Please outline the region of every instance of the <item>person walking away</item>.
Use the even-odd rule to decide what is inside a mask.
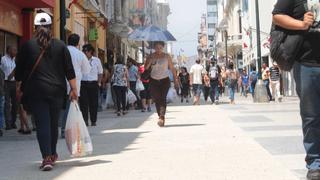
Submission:
[[[218,65],[217,66],[215,61],[211,61],[211,65],[209,70],[210,86],[210,97],[212,104],[216,103],[217,105],[219,102],[219,97],[220,93],[219,88],[219,81],[221,78],[221,70],[219,66]]]
[[[17,57],[16,77],[17,83],[17,95],[20,99],[22,95],[22,103],[26,110],[30,110],[36,121],[37,136],[43,160],[40,169],[44,171],[51,171],[58,157],[56,149],[58,137],[58,123],[65,99],[65,95],[67,90],[66,79],[67,79],[71,87],[69,99],[76,101],[78,99],[75,75],[70,54],[65,44],[61,41],[53,38],[51,29],[52,27],[52,21],[50,16],[45,13],[38,13],[35,17],[34,23],[36,27],[36,31],[35,38],[32,39],[23,44],[19,50]]]
[[[110,71],[108,69],[108,64],[106,63],[104,63],[103,68],[104,68],[103,72],[102,81],[101,79],[100,96],[100,103],[101,101],[99,109],[103,110],[107,109],[108,105],[107,101],[108,89],[109,83],[111,78]]]
[[[210,91],[210,79],[208,75],[207,71],[206,71],[203,77],[203,86],[204,84],[203,88],[204,98],[205,102],[207,102],[210,94],[209,95]]]
[[[140,102],[136,89],[136,85],[138,78],[138,68],[137,66],[133,64],[133,60],[131,58],[128,62],[128,67],[129,79],[130,87],[129,85],[130,90],[134,93],[137,98],[137,106],[134,108],[138,110],[142,107],[138,107],[141,106],[138,102]]]
[[[140,95],[142,104],[142,108],[141,112],[146,112],[146,111],[150,112],[152,111],[151,106],[151,102],[152,100],[150,92],[150,80],[143,79],[141,76],[140,79],[142,82],[144,86],[144,90],[140,92]],[[139,72],[140,76],[145,72],[144,64],[143,64],[139,66]]]
[[[124,60],[122,56],[118,56],[115,64],[114,69],[112,73],[113,75],[113,80],[112,78],[113,84],[113,88],[116,96],[117,114],[119,116],[121,116],[121,109],[122,111],[122,115],[128,114],[127,113],[126,108],[127,100],[126,100],[128,88],[130,85],[128,80],[129,78],[128,70],[124,64]]]
[[[200,98],[203,87],[202,83],[203,77],[205,73],[206,72],[204,68],[200,63],[201,62],[200,59],[197,59],[196,62],[197,63],[193,65],[190,70],[190,84],[192,87],[194,99],[193,105],[200,105]]]
[[[167,104],[166,99],[171,83],[169,77],[169,70],[173,73],[175,87],[178,87],[178,81],[175,69],[170,55],[163,52],[165,46],[165,42],[155,42],[154,45],[155,49],[155,53],[152,53],[147,59],[145,65],[145,69],[148,70],[151,68],[150,79],[150,90],[153,101],[154,100],[159,118],[158,124],[161,128],[165,126],[165,119]]]
[[[94,47],[90,44],[87,44],[83,46],[83,51],[84,53],[87,57],[88,58],[91,69],[89,73],[82,76],[80,94],[80,108],[82,112],[84,120],[87,126],[89,125],[89,113],[90,115],[91,126],[96,126],[97,120],[98,107],[99,95],[99,89],[101,86],[101,82],[103,73],[103,69],[101,61],[99,58],[94,56],[95,51]]]
[[[242,73],[241,78],[242,92],[244,96],[244,97],[248,98],[247,97],[249,86],[249,76],[246,71],[245,68]]]
[[[77,34],[71,34],[68,38],[68,45],[67,47],[70,53],[73,67],[75,72],[76,78],[77,95],[80,97],[81,83],[82,76],[89,73],[91,69],[87,56],[81,51],[77,48],[79,45],[80,40],[80,36]],[[65,138],[65,129],[68,112],[71,102],[70,100],[67,100],[65,110],[63,114],[61,128],[61,138]],[[70,92],[70,87],[68,84],[67,88],[67,92]]]
[[[227,80],[226,80],[228,85],[230,97],[230,104],[235,104],[235,92],[237,85],[237,81],[239,77],[239,75],[235,69],[234,70],[234,65],[231,61],[229,64],[229,68],[227,70]]]
[[[181,73],[179,75],[179,82],[181,90],[180,89],[181,93],[181,103],[185,102],[184,101],[184,99],[186,99],[186,103],[189,103],[189,97],[190,81],[190,77],[186,67],[182,67],[181,69]]]
[[[5,91],[4,93],[5,89],[4,90],[5,86],[5,75],[1,68],[0,69],[0,137],[4,136],[3,135],[4,123],[4,107],[5,95],[4,97]]]
[[[273,23],[285,29],[299,34],[303,36],[303,43],[302,45],[294,66],[294,76],[297,86],[297,92],[300,99],[300,112],[302,120],[303,134],[303,141],[306,152],[306,157],[305,159],[308,171],[307,176],[307,180],[320,180],[320,142],[319,138],[320,130],[320,113],[319,109],[320,103],[320,88],[319,84],[320,78],[320,40],[319,27],[320,19],[319,15],[316,16],[311,10],[320,11],[320,5],[319,1],[282,0],[278,0],[273,11]]]
[[[8,46],[6,50],[6,55],[1,58],[1,66],[0,66],[2,70],[5,74],[5,110],[4,115],[5,113],[6,130],[15,129],[17,129],[16,123],[17,113],[16,89],[16,81],[14,77],[16,65],[15,58],[16,58],[17,50],[16,48],[12,46]]]
[[[267,89],[267,93],[270,101],[272,101],[272,95],[270,89],[270,70],[265,62],[264,64],[263,62],[262,69],[262,80],[263,80],[265,85]]]
[[[273,62],[273,66],[270,69],[270,83],[272,95],[272,101],[278,100],[278,102],[281,102],[282,100],[280,88],[280,70],[276,62]]]
[[[250,73],[249,78],[249,82],[251,91],[252,97],[254,97],[255,87],[257,82],[258,76],[256,71],[256,67],[254,67],[256,66],[252,67],[252,71]]]

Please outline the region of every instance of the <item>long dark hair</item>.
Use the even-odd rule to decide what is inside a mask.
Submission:
[[[52,33],[51,26],[37,26],[36,29],[36,34],[35,36],[37,40],[37,42],[41,49],[45,49],[49,46],[53,36]]]

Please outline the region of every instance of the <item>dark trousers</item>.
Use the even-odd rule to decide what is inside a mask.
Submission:
[[[203,89],[204,97],[205,101],[207,101],[210,94],[209,95],[210,89],[210,87],[206,86],[204,86]]]
[[[302,120],[303,134],[303,141],[306,152],[306,161],[308,169],[320,169],[320,113],[319,109],[320,105],[320,83],[319,85],[320,77],[320,67],[312,67],[301,65],[303,64],[296,63],[294,69],[294,73],[295,79],[297,86],[297,92],[299,96],[300,100],[300,112]]]
[[[41,153],[43,158],[56,154],[56,149],[58,137],[58,124],[62,107],[63,102],[63,98],[55,97],[50,97],[52,98],[40,99],[33,99],[29,102],[36,125],[38,143],[39,143]]]
[[[126,109],[126,99],[127,87],[121,86],[113,86],[116,97],[116,101],[117,109],[118,112],[121,111],[121,108],[124,112]]]
[[[86,81],[82,81],[81,83],[80,98],[80,108],[83,115],[84,120],[86,124],[87,126],[88,124],[89,114],[90,112],[90,119],[91,123],[96,123],[97,121],[98,104],[99,90],[98,83],[95,81],[90,82]]]
[[[17,115],[17,109],[16,90],[16,85],[15,81],[6,81],[5,84],[5,109],[4,113],[5,115],[5,119],[6,127],[10,127],[14,126],[16,121]]]
[[[164,78],[166,79],[157,80],[151,79],[150,82],[150,92],[153,99],[155,103],[158,115],[160,118],[164,118],[165,117],[167,104],[166,99],[170,86],[170,79],[168,78]]]
[[[264,83],[267,89],[267,93],[270,101],[272,100],[272,96],[270,88],[270,80],[268,79],[269,80],[264,80]]]
[[[219,100],[219,81],[217,80],[211,80],[210,83],[210,98],[213,104],[215,101],[215,100]]]

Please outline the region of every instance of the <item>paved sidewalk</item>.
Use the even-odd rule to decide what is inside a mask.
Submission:
[[[138,111],[132,111],[127,116],[119,118],[111,111],[100,113],[98,127],[89,127],[94,145],[94,153],[91,157],[76,159],[70,159],[64,141],[60,140],[58,144],[60,160],[52,172],[40,172],[38,168],[40,155],[34,136],[19,136],[14,132],[10,132],[0,139],[0,180],[12,179],[17,180],[58,179],[69,180],[78,179],[85,180],[90,179],[107,180],[290,180],[301,179],[305,174],[300,124],[297,99],[293,98],[281,104],[276,103],[264,104],[254,104],[248,99],[240,99],[236,105],[222,104],[218,106],[212,105],[192,106],[188,105],[182,106],[180,104],[170,105],[168,109],[167,125],[164,129],[156,126],[156,115],[152,113],[142,113]]]

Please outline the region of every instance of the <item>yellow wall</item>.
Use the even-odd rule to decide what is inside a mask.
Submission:
[[[103,19],[99,18],[100,19],[96,19],[94,14],[84,13],[84,11],[83,7],[81,7],[82,0],[81,0],[79,4],[73,4],[69,10],[71,15],[70,18],[67,19],[66,28],[69,33],[75,33],[79,34],[81,38],[80,43],[80,47],[86,43],[91,43],[96,48],[97,53],[99,48],[103,50],[106,51],[107,46],[106,45],[106,29],[101,25],[103,21]],[[55,1],[54,16],[54,37],[59,39],[60,35],[60,13],[59,8],[60,4],[59,1]],[[89,24],[89,20],[93,22],[95,22],[95,26],[98,30],[98,40],[96,41],[92,41],[88,42]],[[68,8],[69,4],[71,1],[70,0],[66,0],[66,8]]]

